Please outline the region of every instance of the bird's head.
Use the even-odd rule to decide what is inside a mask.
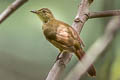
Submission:
[[[54,18],[54,17],[51,11],[47,8],[43,8],[39,10],[33,10],[30,12],[37,14],[43,22],[44,23],[46,23],[50,20]]]

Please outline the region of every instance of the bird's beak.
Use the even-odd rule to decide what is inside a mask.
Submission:
[[[38,11],[37,10],[33,10],[29,12],[36,13],[37,15]]]

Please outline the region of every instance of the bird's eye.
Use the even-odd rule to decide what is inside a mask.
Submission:
[[[42,12],[45,13],[44,9]]]

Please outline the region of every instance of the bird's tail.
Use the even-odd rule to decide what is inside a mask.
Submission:
[[[96,76],[96,71],[93,65],[94,64],[92,64],[87,71],[90,76],[92,77]],[[75,53],[79,60],[81,60],[85,53],[81,47],[80,49],[75,52],[77,53]]]

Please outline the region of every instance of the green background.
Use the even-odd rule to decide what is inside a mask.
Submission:
[[[55,61],[57,55],[58,55],[59,51],[47,41],[43,35],[41,27],[42,23],[41,22],[37,16],[30,12],[32,10],[37,10],[41,8],[47,8],[51,9],[56,18],[67,23],[71,25],[77,12],[78,5],[80,1],[81,0],[30,0],[21,7],[1,24],[0,25],[0,80],[44,80]],[[83,80],[120,80],[120,42],[120,30],[117,35],[108,49],[105,53],[107,54],[99,57],[95,63],[96,68],[97,72],[97,76],[96,79],[93,79],[87,76],[88,75],[83,76]],[[106,25],[109,20],[109,18],[101,18],[97,19],[92,19],[88,20],[84,26],[80,35],[85,44],[85,51],[102,35],[104,31]],[[120,9],[119,0],[95,0],[93,4],[91,5],[90,10],[93,11],[100,11],[108,9]],[[73,56],[71,61],[67,66],[65,72],[61,77],[65,77],[70,70],[77,62],[77,60],[75,56]],[[6,9],[14,0],[0,0],[0,13]]]

